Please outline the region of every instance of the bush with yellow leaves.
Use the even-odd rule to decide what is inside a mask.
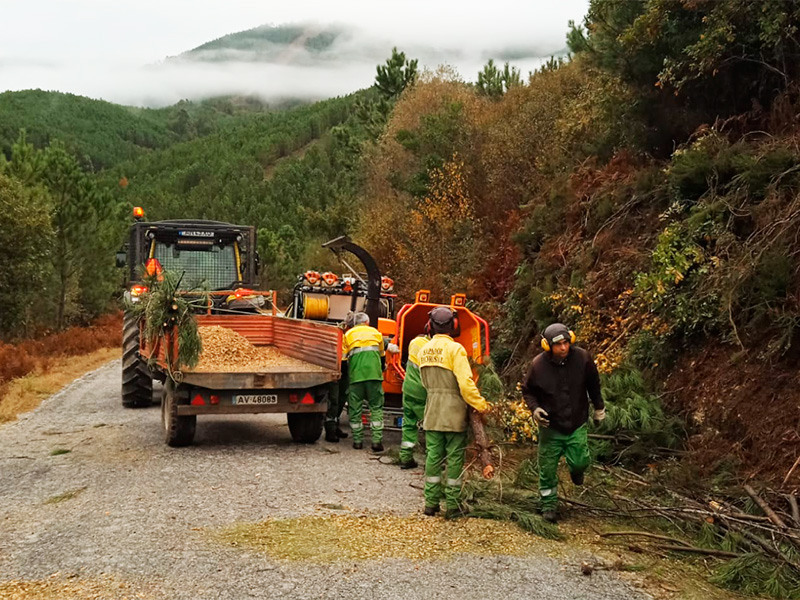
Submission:
[[[503,433],[505,442],[522,445],[534,445],[538,440],[538,428],[528,407],[522,396],[519,383],[514,393],[511,397],[502,398],[493,405],[490,415],[492,421]]]

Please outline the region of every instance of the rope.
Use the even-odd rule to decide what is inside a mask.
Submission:
[[[324,320],[328,318],[329,302],[327,296],[319,297],[309,297],[307,294],[304,298],[304,318],[309,319],[317,319]]]

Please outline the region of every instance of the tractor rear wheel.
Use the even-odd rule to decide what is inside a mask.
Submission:
[[[149,407],[152,403],[152,393],[153,387],[152,376],[146,362],[139,355],[139,349],[140,333],[138,319],[127,311],[124,316],[123,327],[122,387],[122,405],[127,408],[138,408]]]
[[[182,404],[188,404],[188,397],[184,397],[176,388],[176,384],[172,379],[168,378],[164,386],[163,396],[161,407],[162,424],[164,429],[165,441],[170,447],[181,447],[191,445],[196,429],[196,415],[184,416],[178,416],[177,411],[178,406]]]
[[[324,413],[287,413],[287,417],[290,433],[294,442],[308,444],[316,442],[320,437],[323,429]]]

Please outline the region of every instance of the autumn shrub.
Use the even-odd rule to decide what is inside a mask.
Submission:
[[[0,343],[0,385],[18,377],[22,377],[38,369],[46,371],[51,361],[56,358],[88,354],[102,348],[117,347],[121,346],[122,330],[122,313],[111,313],[101,316],[87,327],[72,327],[61,332],[42,336],[36,339],[21,340],[16,343]]]
[[[25,348],[20,348],[14,345],[0,342],[0,386],[12,379],[24,376],[30,372],[35,368],[37,363],[35,358],[29,354]]]

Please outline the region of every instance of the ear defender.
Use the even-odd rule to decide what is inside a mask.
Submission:
[[[546,352],[550,352],[551,350],[550,344],[544,336],[542,336],[540,343],[542,349],[546,351]],[[568,330],[570,339],[570,344],[574,344],[576,341],[576,335],[572,330]]]
[[[453,314],[454,314],[453,321],[453,330],[452,337],[456,338],[460,336],[461,334],[460,320],[458,318],[457,313],[454,309]]]

